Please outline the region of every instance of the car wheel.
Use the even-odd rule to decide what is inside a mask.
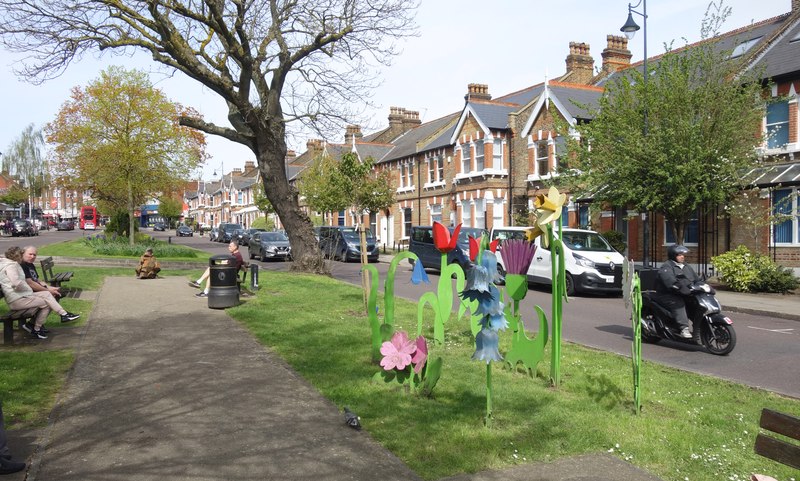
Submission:
[[[575,286],[573,278],[570,273],[565,273],[566,295],[571,296],[575,294]]]
[[[248,259],[253,260],[251,259],[255,259],[254,258],[252,251],[248,249]]]
[[[266,261],[266,257],[264,253],[264,251],[259,251],[259,260],[263,262]]]

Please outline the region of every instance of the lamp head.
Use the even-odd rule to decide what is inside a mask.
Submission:
[[[636,32],[641,28],[634,20],[631,12],[629,7],[629,12],[627,20],[624,25],[619,30],[624,33],[626,37],[630,40],[634,37]]]

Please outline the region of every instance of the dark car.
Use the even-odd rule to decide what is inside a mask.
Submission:
[[[180,237],[186,236],[193,237],[193,232],[191,228],[185,225],[180,225],[176,230],[176,234],[179,238]]]
[[[63,220],[65,221],[61,221],[56,224],[56,229],[59,231],[69,231],[74,230],[74,224],[73,222],[68,220]]]
[[[320,247],[325,257],[330,258],[344,262],[360,260],[361,256],[360,235],[356,227],[334,226],[322,226],[319,231],[319,239]],[[377,240],[371,232],[367,229],[366,234],[366,246],[368,262],[377,262],[379,257],[379,248],[377,244]]]
[[[257,232],[264,232],[264,229],[254,228],[248,228],[250,229],[245,229],[240,238],[239,243],[241,245],[248,246],[252,236]]]
[[[12,236],[33,236],[38,235],[38,231],[35,226],[32,222],[26,219],[18,219],[13,221],[12,230]]]
[[[262,261],[269,259],[274,259],[287,260],[291,259],[291,247],[287,236],[281,232],[264,232],[258,231],[251,238],[248,247],[248,256],[250,259],[257,258]]]
[[[433,230],[432,226],[417,226],[411,228],[411,237],[409,243],[409,251],[417,255],[424,268],[441,269],[441,253],[434,244],[433,237]],[[457,243],[457,247],[447,254],[448,264],[457,263],[466,271],[473,265],[469,258],[469,236],[477,238],[484,234],[489,234],[486,230],[478,228],[463,227],[460,231]],[[415,260],[409,258],[409,262],[413,265]],[[452,233],[454,229],[452,227],[447,229]]]
[[[216,240],[219,242],[228,243],[234,240],[234,232],[238,229],[243,229],[243,225],[236,223],[221,223],[219,227],[218,235]]]
[[[153,229],[155,231],[166,231],[166,226],[164,223],[160,222],[156,222],[155,224],[154,222]]]

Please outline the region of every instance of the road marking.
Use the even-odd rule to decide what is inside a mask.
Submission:
[[[752,326],[746,326],[749,328],[753,329],[762,330],[784,334],[793,334],[795,329],[791,328],[783,329],[769,329]]]

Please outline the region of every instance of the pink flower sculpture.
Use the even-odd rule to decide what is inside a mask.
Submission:
[[[403,331],[398,331],[392,337],[391,341],[384,342],[381,347],[380,352],[384,356],[380,363],[384,370],[389,371],[393,369],[404,370],[412,361],[411,355],[415,353],[417,346],[414,341],[409,340],[407,334]]]
[[[411,361],[414,366],[414,372],[419,374],[426,363],[428,351],[427,344],[426,340],[424,336],[419,336],[416,340],[416,350],[412,356]]]

